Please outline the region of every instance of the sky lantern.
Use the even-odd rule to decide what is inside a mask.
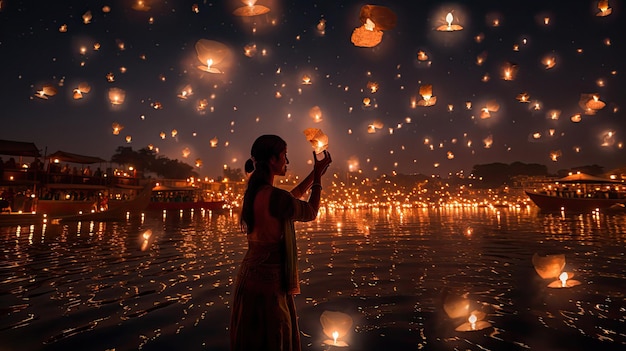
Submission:
[[[361,8],[360,15],[360,21],[362,26],[355,28],[351,37],[351,41],[355,46],[364,47],[373,47],[379,44],[382,40],[383,34],[382,30],[388,30],[392,29],[396,26],[397,16],[392,10],[387,7],[374,5],[365,5]]]
[[[270,8],[262,5],[256,5],[257,0],[243,0],[242,2],[247,6],[240,7],[234,10],[233,13],[235,16],[246,17],[250,17],[262,15],[270,12]]]
[[[120,105],[124,103],[125,97],[126,94],[124,90],[119,88],[110,88],[108,94],[109,100],[112,105]]]
[[[596,111],[603,109],[606,105],[600,98],[598,94],[581,94],[581,97],[579,101],[579,105],[584,109],[586,113],[592,111],[588,114],[595,114],[595,110]]]
[[[326,20],[322,18],[318,23],[316,26],[316,28],[321,35],[323,35],[325,34],[326,24]]]
[[[425,51],[419,50],[417,54],[417,57],[418,61],[425,61],[429,59],[429,57]]]
[[[445,32],[458,31],[463,29],[463,27],[462,26],[457,24],[452,24],[455,19],[452,13],[453,12],[448,12],[445,18],[445,24],[442,25],[436,28],[438,32],[439,31],[443,31]]]
[[[193,90],[191,86],[190,85],[186,85],[177,96],[179,98],[183,100],[185,100],[189,97],[193,95]]]
[[[487,102],[486,106],[481,109],[481,113],[480,118],[483,119],[487,119],[491,117],[491,112],[496,112],[498,111],[500,106],[499,105],[495,100],[489,100],[491,101]]]
[[[223,66],[228,65],[232,55],[231,50],[224,44],[216,41],[204,39],[201,39],[196,42],[195,47],[198,60],[204,65],[197,66],[197,68],[203,71],[211,73],[223,73]]]
[[[433,95],[432,89],[432,85],[430,84],[424,84],[426,85],[421,85],[419,89],[419,93],[422,98],[423,99],[419,101],[418,100],[417,105],[422,106],[431,106],[435,105],[437,101],[437,97]]]
[[[51,85],[44,85],[41,90],[38,90],[35,95],[35,97],[39,97],[38,98],[47,100],[48,98],[57,94],[57,88]]]
[[[112,131],[113,135],[119,135],[119,134],[124,128],[124,126],[116,122],[115,121],[112,125]]]
[[[92,14],[91,11],[86,11],[82,16],[83,22],[84,24],[88,24],[91,23],[92,18]]]
[[[305,74],[305,75],[302,76],[302,84],[304,85],[308,85],[312,84],[311,81],[311,77]]]
[[[161,139],[165,139],[166,137],[166,133],[162,131],[159,135]]]
[[[351,328],[354,320],[347,314],[336,311],[325,311],[320,315],[320,320],[324,334],[333,340],[326,340],[322,342],[328,346],[344,347],[348,346],[347,342],[341,340],[347,335]]]
[[[556,58],[553,56],[550,55],[543,58],[542,63],[544,65],[545,69],[549,69],[553,68],[556,64]]]
[[[322,112],[319,106],[313,106],[309,111],[309,115],[313,120],[313,121],[317,123],[322,121]]]
[[[245,46],[244,47],[244,55],[248,57],[251,57],[255,56],[257,52],[257,48],[256,44],[249,44]]]
[[[529,103],[530,101],[530,97],[528,93],[527,92],[523,92],[519,94],[518,94],[516,98],[519,102],[524,103]]]
[[[509,62],[508,62],[503,65],[502,79],[505,80],[510,81],[515,79],[517,73],[518,67],[517,65]]]
[[[175,138],[177,136],[178,132],[176,129],[172,129],[171,134],[172,138]]]
[[[60,26],[58,30],[59,30],[60,33],[64,33],[67,32],[68,27],[67,24],[64,24]]]
[[[133,3],[132,8],[137,11],[141,11],[146,12],[150,10],[151,8],[147,3],[147,1],[141,0],[137,0]]]
[[[188,158],[191,153],[190,149],[187,147],[186,147],[182,150],[182,154],[183,158]]]
[[[560,118],[561,112],[562,111],[554,109],[549,111],[548,112],[546,116],[546,117],[551,120],[557,120]]]
[[[478,55],[477,55],[476,59],[476,63],[479,67],[480,66],[486,61],[488,55],[486,51],[483,51],[483,52]]]
[[[366,98],[363,98],[362,102],[364,107],[370,107],[371,105],[371,99],[368,97],[364,97]]]
[[[563,155],[562,154],[560,150],[555,150],[557,151],[552,151],[549,156],[550,156],[551,161],[556,162],[557,162],[559,157]]]
[[[599,0],[598,3],[598,9],[601,11],[596,13],[596,16],[598,16],[602,17],[610,15],[612,13],[612,9],[609,6],[609,1],[607,0]]]
[[[127,143],[131,143],[132,141],[132,136],[128,135],[125,139]]]
[[[205,112],[208,105],[208,100],[206,99],[201,99],[197,101],[196,109],[197,111],[202,113]]]
[[[378,83],[370,81],[370,82],[367,83],[367,87],[370,91],[371,93],[375,93],[377,92],[379,87]]]
[[[90,92],[91,88],[89,85],[89,84],[83,82],[78,85],[78,87],[73,90],[73,97],[75,100],[84,98],[83,97],[83,94],[86,94]]]
[[[484,148],[488,149],[491,148],[491,147],[493,143],[493,137],[494,136],[490,135],[483,139],[483,142]]]
[[[195,167],[197,168],[201,168],[203,166],[203,162],[202,159],[198,158],[195,161]]]
[[[575,114],[570,117],[570,120],[575,123],[577,123],[581,122],[582,118],[581,114]]]
[[[328,148],[328,141],[329,143],[328,137],[321,129],[313,128],[308,128],[303,131],[306,138],[311,144],[316,154],[318,154],[322,152]]]
[[[218,145],[218,139],[219,138],[215,137],[210,140],[210,144],[211,148],[216,148]]]

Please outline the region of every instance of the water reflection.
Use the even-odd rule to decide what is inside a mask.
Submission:
[[[597,213],[571,216],[537,214],[525,208],[504,210],[484,208],[424,208],[414,209],[380,208],[339,210],[331,208],[321,210],[318,220],[298,225],[302,293],[297,299],[305,350],[328,350],[323,341],[327,338],[319,322],[323,311],[336,311],[350,315],[355,322],[345,341],[349,350],[408,349],[561,349],[618,348],[626,343],[626,306],[622,287],[626,281],[626,261],[623,250],[626,239],[626,216]],[[149,213],[123,222],[92,222],[5,227],[0,228],[2,258],[0,265],[0,343],[8,349],[196,349],[227,350],[230,295],[234,275],[246,248],[245,236],[240,232],[238,213],[186,212]],[[533,254],[566,254],[566,271],[574,272],[581,285],[568,289],[549,289],[532,265]],[[468,312],[477,310],[492,327],[467,333],[454,331],[470,317],[466,312],[450,315],[443,306],[453,296],[462,296]]]

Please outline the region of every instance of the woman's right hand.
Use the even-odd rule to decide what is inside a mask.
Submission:
[[[329,166],[332,162],[332,159],[330,153],[326,150],[324,150],[323,153],[324,154],[324,158],[322,159],[318,159],[316,154],[313,151],[314,161],[315,161],[314,166],[314,176],[316,180],[322,179],[321,178],[321,176],[325,173]]]

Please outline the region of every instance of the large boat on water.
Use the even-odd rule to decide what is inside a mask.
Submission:
[[[2,211],[0,218],[0,225],[8,225],[30,223],[51,220],[105,220],[120,219],[132,212],[139,212],[146,209],[150,200],[152,184],[130,172],[110,168],[100,169],[108,162],[100,158],[59,151],[45,157],[45,162],[38,161],[41,155],[34,143],[29,143],[0,140],[0,155],[12,156],[7,162],[3,162],[0,172],[0,204]]]
[[[543,182],[539,184],[531,190],[525,190],[526,195],[543,211],[550,212],[564,211],[573,212],[588,212],[596,210],[621,210],[625,208],[626,204],[626,184],[621,180],[593,176],[582,173],[576,173],[548,182]]]
[[[152,193],[151,200],[148,206],[148,210],[199,210],[203,209],[208,210],[220,210],[226,207],[226,201],[220,196],[217,190],[204,187],[199,184],[187,180],[171,179],[160,179],[152,189]]]

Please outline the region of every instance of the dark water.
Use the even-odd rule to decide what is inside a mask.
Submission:
[[[412,209],[324,210],[317,221],[298,225],[302,294],[297,297],[304,350],[557,350],[626,349],[626,215],[591,214],[566,216],[540,214],[529,210],[463,209]],[[165,216],[157,212],[120,223],[72,223],[0,228],[0,350],[228,350],[228,325],[233,277],[246,248],[245,236],[238,231],[238,214],[173,212]],[[550,289],[535,271],[530,259],[535,252],[566,254],[566,271],[573,272],[582,285],[567,289]],[[466,320],[449,318],[442,308],[443,291],[467,293],[473,309],[484,311],[491,328],[472,332],[458,332],[453,329]],[[351,346],[343,348],[325,346],[319,317],[325,310],[345,312],[355,321],[344,340]],[[147,240],[142,236],[148,229],[153,233]]]

